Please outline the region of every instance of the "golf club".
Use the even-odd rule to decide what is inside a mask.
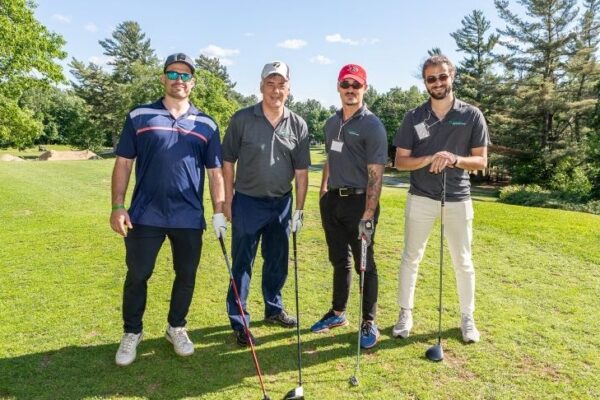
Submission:
[[[302,375],[301,352],[300,327],[299,307],[298,282],[298,271],[297,248],[297,236],[296,232],[293,232],[293,253],[294,259],[295,281],[296,318],[297,320],[296,332],[297,336],[297,350],[298,372],[298,386],[285,395],[284,400],[302,400],[304,399],[302,383]]]
[[[440,241],[440,253],[439,276],[439,306],[438,329],[438,339],[437,344],[431,347],[427,350],[425,355],[429,360],[437,362],[443,360],[444,357],[443,350],[441,343],[441,330],[442,308],[442,277],[443,257],[444,253],[443,251],[444,229],[444,213],[446,190],[446,171],[445,168],[442,172],[441,212],[440,217],[441,230]]]
[[[223,238],[220,235],[219,240],[221,247],[225,260],[229,275],[231,284],[233,291],[243,323],[244,329],[249,342],[254,363],[255,367],[259,380],[261,388],[263,395],[263,400],[270,400],[266,393],[264,385],[262,373],[260,369],[253,342],[248,325],[245,318],[245,314],[233,275]]]
[[[357,353],[355,370],[355,374],[350,377],[349,381],[352,386],[357,386],[359,383],[357,376],[359,372],[360,364],[360,342],[362,319],[363,286],[364,284],[364,275],[366,268],[367,247],[367,243],[365,239],[361,237],[361,257],[359,271],[360,269],[359,284],[360,291],[359,300],[359,308],[358,317],[359,327],[358,332]]]

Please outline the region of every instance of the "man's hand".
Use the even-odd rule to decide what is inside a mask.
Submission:
[[[295,210],[292,217],[291,222],[291,231],[296,233],[300,233],[299,232],[303,224],[303,210]]]
[[[441,151],[434,154],[431,163],[429,171],[432,173],[437,174],[447,167],[454,168],[454,164],[457,159],[456,155],[447,151]]]
[[[121,236],[126,237],[127,235],[127,230],[133,228],[128,212],[123,208],[119,208],[112,211],[110,218],[110,224],[112,229]]]
[[[217,213],[213,215],[212,220],[213,227],[216,235],[217,239],[221,238],[225,239],[226,231],[227,228],[226,221],[225,217],[223,213]]]
[[[373,219],[361,219],[359,224],[358,231],[359,232],[358,239],[360,240],[365,239],[368,247],[371,243],[371,239],[374,231],[374,223]]]

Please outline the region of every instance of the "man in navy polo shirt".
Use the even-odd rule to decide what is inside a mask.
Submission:
[[[470,183],[468,171],[484,169],[487,164],[487,149],[489,138],[486,122],[480,110],[455,98],[452,88],[455,72],[453,64],[445,55],[435,55],[426,60],[422,68],[422,74],[430,99],[420,106],[407,112],[394,140],[396,148],[395,166],[400,170],[410,171],[410,187],[405,209],[405,223],[404,246],[401,263],[398,301],[400,308],[398,321],[393,329],[393,337],[408,338],[413,325],[412,311],[419,264],[422,259],[429,235],[435,221],[441,213],[442,171],[446,170],[446,200],[444,208],[444,235],[447,241],[455,271],[461,314],[461,329],[463,340],[467,343],[478,342],[481,336],[475,325],[473,314],[475,307],[475,274],[471,253],[473,208],[470,196]]]
[[[380,198],[384,168],[387,161],[387,137],[385,129],[379,118],[370,111],[362,101],[367,88],[367,73],[360,65],[348,64],[340,70],[337,84],[342,106],[325,124],[325,135],[327,160],[324,166],[320,194],[320,213],[328,247],[329,259],[333,267],[332,308],[310,328],[314,332],[325,332],[332,328],[347,325],[346,308],[352,276],[352,257],[358,273],[361,256],[361,238],[367,241],[366,269],[364,275],[363,319],[361,323],[360,344],[362,348],[371,348],[377,344],[379,332],[375,322],[378,293],[378,278],[374,255],[374,232],[378,219]]]
[[[308,184],[308,168],[310,164],[309,141],[307,126],[304,120],[284,106],[289,93],[289,68],[284,62],[276,61],[265,65],[261,74],[260,90],[262,94],[262,102],[240,110],[233,115],[223,140],[225,191],[225,214],[232,222],[232,271],[241,299],[245,316],[240,315],[230,286],[227,298],[227,309],[231,325],[240,346],[246,346],[253,337],[248,337],[243,327],[243,317],[250,324],[250,316],[246,309],[253,264],[260,239],[263,262],[262,290],[264,302],[265,322],[291,328],[296,326],[297,321],[285,313],[281,291],[287,278],[288,266],[288,238],[290,230],[298,233],[302,225],[303,210]],[[295,180],[296,197],[295,210],[292,217],[292,181]]]
[[[195,71],[193,60],[184,54],[176,53],[166,59],[160,80],[164,88],[164,97],[153,103],[136,107],[127,116],[117,149],[112,179],[112,211],[110,219],[111,228],[125,239],[127,273],[124,285],[123,306],[124,334],[115,358],[117,366],[130,365],[136,359],[136,348],[142,337],[142,318],[146,307],[147,282],[152,274],[158,253],[165,239],[170,239],[175,277],[172,289],[166,337],[178,355],[187,356],[195,352],[186,330],[186,318],[193,295],[196,273],[202,249],[202,236],[205,225],[203,199],[204,178],[206,169],[214,212],[213,225],[217,237],[225,235],[226,223],[222,210],[224,199],[221,147],[218,128],[214,120],[194,107],[188,99],[195,82],[193,75]],[[125,207],[125,196],[135,160],[136,182],[129,211]]]

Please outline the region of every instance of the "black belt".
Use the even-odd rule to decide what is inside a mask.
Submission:
[[[358,195],[366,193],[366,189],[347,187],[344,187],[340,188],[333,188],[329,189],[329,191],[337,194],[342,197],[348,196],[351,195]]]

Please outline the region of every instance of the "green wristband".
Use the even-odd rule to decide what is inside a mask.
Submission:
[[[114,211],[120,209],[125,209],[125,208],[124,204],[116,204],[112,206],[112,210]]]

